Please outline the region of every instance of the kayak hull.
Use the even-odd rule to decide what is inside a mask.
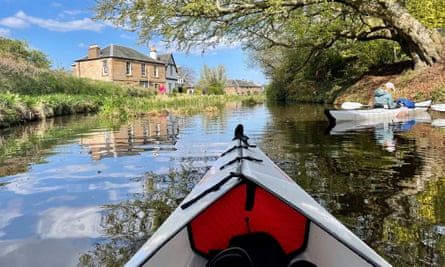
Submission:
[[[312,264],[306,266],[392,266],[381,257],[322,207],[277,166],[258,148],[247,143],[247,139],[242,132],[241,124],[237,129],[233,143],[183,201],[180,205],[131,259],[125,266],[208,266],[220,254],[233,247],[240,247],[248,252],[253,262],[260,266],[299,266],[298,262],[308,262]],[[271,259],[277,264],[271,265],[266,262]]]
[[[427,111],[429,107],[419,107],[413,108],[399,107],[401,108],[392,109],[376,108],[372,109],[352,110],[328,110],[326,114],[330,120],[339,121],[345,121],[368,120],[378,120],[387,121],[404,119],[408,119],[416,116],[416,114],[422,113]]]
[[[367,120],[371,120],[390,121],[396,119],[407,119],[414,116],[419,113],[427,111],[431,105],[431,100],[424,101],[415,103],[416,108],[411,108],[403,107],[392,109],[379,108],[369,109],[353,109],[331,110],[326,110],[325,113],[329,120],[334,122],[337,121],[344,121]]]
[[[445,104],[433,104],[435,105],[431,105],[431,110],[443,112],[445,112]]]

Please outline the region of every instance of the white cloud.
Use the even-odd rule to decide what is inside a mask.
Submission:
[[[10,36],[11,32],[9,29],[1,28],[0,29],[0,37],[6,37]]]
[[[59,21],[51,19],[46,19],[30,16],[29,16],[22,11],[18,11],[14,16],[5,18],[0,21],[0,25],[9,27],[14,28],[25,28],[31,25],[36,25],[42,28],[46,29],[50,31],[64,32],[77,31],[84,31],[82,30],[100,32],[105,26],[105,24],[96,22],[89,18],[85,18],[76,20],[66,21]]]
[[[123,39],[132,40],[136,39],[134,37],[126,34],[122,34],[119,36]]]
[[[21,28],[26,28],[30,25],[26,21],[21,18],[15,17],[8,17],[0,20],[0,25],[12,28],[20,29]]]
[[[40,218],[37,224],[37,232],[41,238],[62,238],[99,237],[102,235],[102,229],[100,226],[100,222],[102,217],[100,207],[86,207],[82,208],[72,207],[58,207],[56,208],[52,208],[40,213]]]

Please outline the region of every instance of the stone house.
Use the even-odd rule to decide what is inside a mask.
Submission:
[[[102,49],[97,45],[93,45],[89,47],[87,56],[76,60],[72,66],[72,72],[75,77],[84,77],[98,80],[118,82],[140,87],[158,89],[164,87],[169,94],[177,85],[177,68],[172,54],[158,56],[154,47],[151,48],[150,55],[146,55],[128,47],[112,44]]]
[[[254,95],[259,94],[263,91],[261,86],[256,84],[252,81],[238,80],[229,80],[231,79],[227,80],[225,85],[224,90],[227,95]]]

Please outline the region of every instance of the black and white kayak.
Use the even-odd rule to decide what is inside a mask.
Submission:
[[[363,266],[392,266],[329,213],[277,166],[257,147],[248,143],[248,138],[243,134],[243,125],[238,125],[231,145],[221,156],[180,205],[128,262],[125,266],[174,266],[193,267],[205,266],[212,267],[227,266],[288,267],[307,266],[328,267]]]

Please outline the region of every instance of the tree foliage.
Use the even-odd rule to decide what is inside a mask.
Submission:
[[[224,87],[227,80],[225,67],[223,65],[219,65],[215,68],[212,68],[204,64],[200,74],[200,77],[198,82],[197,87],[205,91],[209,94],[215,94],[217,95],[224,94]]]
[[[18,61],[24,61],[33,65],[39,68],[48,68],[51,66],[51,62],[43,52],[36,50],[29,49],[27,44],[24,42],[0,37],[0,57],[7,57],[12,58]]]
[[[325,49],[344,39],[356,41],[368,41],[378,39],[391,40],[399,44],[402,49],[413,61],[416,66],[433,65],[441,56],[442,40],[437,31],[427,28],[406,11],[403,4],[407,1],[397,0],[336,0],[332,1],[318,0],[242,0],[238,1],[222,0],[209,1],[177,0],[135,0],[131,1],[111,0],[96,0],[96,18],[111,21],[115,24],[133,30],[137,30],[142,40],[148,41],[154,37],[161,37],[168,43],[183,49],[199,46],[205,48],[217,45],[222,42],[237,43],[241,40],[246,47],[260,49],[275,46],[294,48],[309,47],[313,49]]]
[[[420,1],[416,0],[406,0],[404,4],[409,12],[423,23],[429,27],[434,28],[445,29],[445,1],[441,0],[424,0]]]

